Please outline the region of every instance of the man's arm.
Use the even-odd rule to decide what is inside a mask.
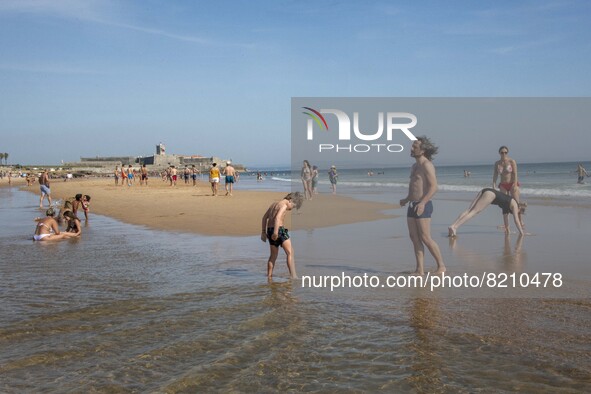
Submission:
[[[423,196],[419,202],[416,206],[415,211],[418,216],[422,215],[424,211],[425,205],[433,196],[437,191],[437,181],[436,177],[435,168],[431,162],[427,161],[423,166],[423,175],[425,178],[425,185],[427,190],[423,192]]]
[[[427,187],[427,191],[423,191],[423,196],[419,202],[419,204],[425,204],[432,199],[433,195],[437,192],[438,188],[436,174],[434,165],[430,162],[426,162],[423,167],[424,171],[425,183]]]
[[[274,229],[272,237],[273,240],[276,240],[278,237],[278,233],[281,222],[286,212],[287,208],[285,204],[281,204],[281,206],[276,214],[274,218]]]
[[[262,225],[261,240],[264,242],[266,242],[266,232],[267,224],[269,217],[271,209],[272,208],[269,208],[264,215],[262,219]]]

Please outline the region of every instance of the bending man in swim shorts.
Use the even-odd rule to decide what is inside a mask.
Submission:
[[[262,219],[262,226],[261,239],[264,243],[269,239],[270,249],[270,255],[267,265],[267,278],[272,278],[273,271],[278,254],[280,245],[286,253],[287,265],[291,279],[297,279],[293,250],[289,236],[288,229],[284,228],[284,219],[286,213],[294,208],[299,209],[303,202],[303,197],[301,193],[296,192],[287,194],[281,201],[273,203],[267,210]]]
[[[462,213],[460,215],[452,225],[448,227],[449,237],[456,237],[456,232],[460,226],[490,205],[497,205],[502,209],[504,222],[505,233],[509,234],[509,225],[508,218],[509,212],[513,215],[515,224],[521,236],[526,234],[523,229],[522,220],[521,216],[525,213],[527,203],[523,202],[519,203],[512,197],[500,191],[490,188],[483,188],[477,195],[471,204],[469,208]]]

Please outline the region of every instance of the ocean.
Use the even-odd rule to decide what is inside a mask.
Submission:
[[[563,163],[527,163],[518,165],[518,179],[521,185],[521,194],[525,200],[529,198],[548,200],[576,202],[591,202],[591,180],[587,179],[584,184],[578,184],[576,171],[578,162],[565,162]],[[389,168],[339,169],[338,190],[344,194],[359,194],[371,189],[373,193],[394,193],[401,194],[407,192],[411,162],[408,167]],[[434,161],[437,171],[439,191],[438,197],[453,196],[473,196],[484,187],[492,187],[493,165],[440,166]],[[295,189],[299,188],[301,183],[299,169],[291,173],[287,170],[281,171],[275,171],[271,173],[271,183],[278,183],[295,184]],[[327,192],[330,188],[328,177],[328,169],[320,169],[319,184],[319,190]],[[591,162],[583,162],[584,167],[591,170]],[[464,170],[469,171],[471,175],[464,178]],[[373,176],[367,175],[371,171]]]
[[[491,181],[490,167],[473,165],[471,178],[463,178],[463,167],[438,167],[441,192],[451,200],[438,202],[432,230],[451,272],[480,271],[530,273],[536,270],[561,271],[574,293],[569,297],[483,296],[477,293],[440,297],[420,288],[405,292],[394,289],[323,289],[302,287],[302,281],[289,281],[282,253],[277,262],[275,279],[269,283],[264,274],[269,247],[257,237],[212,237],[152,230],[93,214],[81,238],[50,244],[32,242],[33,218],[39,215],[38,195],[6,187],[0,188],[0,251],[0,392],[273,392],[277,391],[502,392],[587,392],[591,386],[591,303],[588,293],[590,280],[586,243],[591,232],[590,210],[579,206],[534,206],[527,227],[537,235],[521,240],[498,231],[499,213],[490,209],[465,227],[455,245],[445,239],[446,226],[467,204],[451,198],[452,193],[471,195]],[[371,274],[382,277],[414,268],[413,254],[403,217],[292,233],[299,275]],[[523,194],[546,199],[583,201],[588,185],[576,186],[572,164],[548,165],[520,166]],[[383,169],[384,174],[368,177],[366,172],[341,170],[338,190],[363,199],[396,202],[407,186],[407,169]],[[268,174],[262,182],[244,175],[237,187],[284,191],[300,186],[286,173]],[[353,235],[366,248],[353,253],[343,244]],[[394,250],[386,255],[375,250],[387,246]],[[326,193],[329,185],[321,182],[320,192]]]

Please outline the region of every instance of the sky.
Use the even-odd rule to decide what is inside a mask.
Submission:
[[[107,0],[0,0],[0,152],[9,152],[9,164],[57,164],[97,156],[152,156],[158,143],[165,143],[168,153],[222,157],[252,167],[290,165],[290,103],[292,97],[588,97],[591,90],[591,2],[555,0],[478,2],[474,1],[191,1],[165,0],[119,1]],[[552,161],[590,160],[591,133],[579,131],[566,137],[559,151],[568,151],[570,157],[554,157]],[[512,153],[522,162],[546,161],[549,157],[539,149],[545,140],[536,135],[527,149]],[[439,154],[439,163],[456,163],[464,148],[452,146]],[[481,158],[484,163],[497,159],[497,143],[490,148],[490,157],[468,157],[471,162]],[[511,146],[511,140],[498,143]]]

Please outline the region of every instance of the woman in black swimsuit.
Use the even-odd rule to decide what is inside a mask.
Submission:
[[[527,203],[523,202],[519,203],[512,197],[497,190],[490,188],[485,188],[480,191],[468,209],[464,211],[448,229],[449,233],[449,237],[455,237],[457,229],[467,221],[490,205],[496,205],[502,208],[505,227],[505,232],[509,233],[509,228],[508,216],[510,212],[514,217],[515,224],[521,235],[525,235],[523,228],[521,216],[525,213]]]

